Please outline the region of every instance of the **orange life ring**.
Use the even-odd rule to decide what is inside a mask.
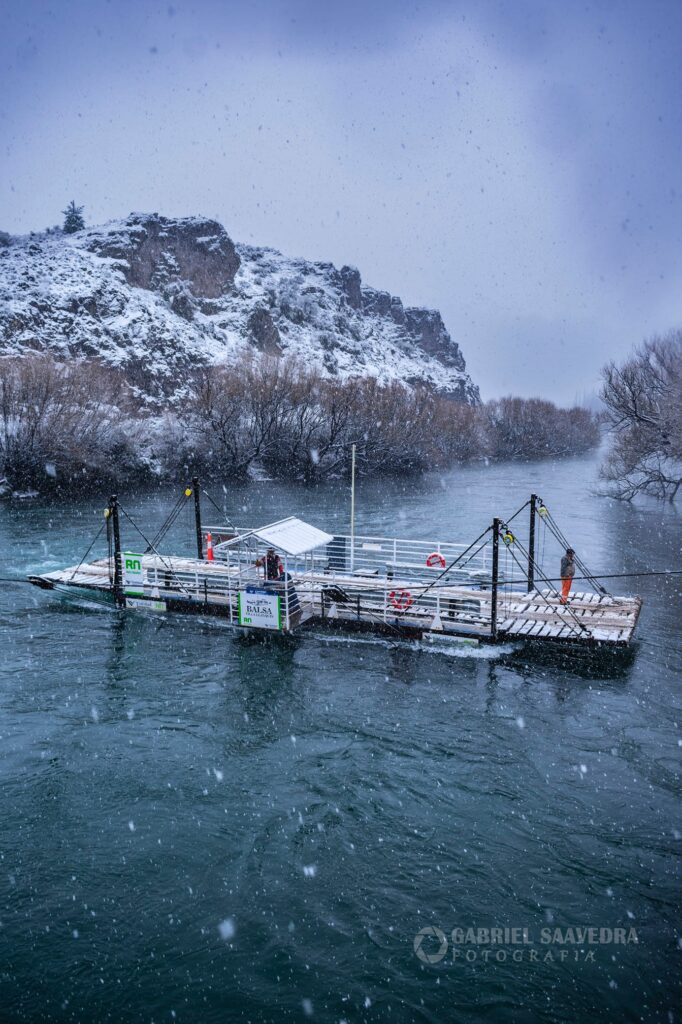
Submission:
[[[413,599],[409,591],[403,589],[392,591],[389,596],[391,603],[397,610],[405,611],[413,604]]]
[[[438,552],[433,552],[426,558],[426,565],[431,568],[438,566],[445,569],[446,561],[442,554]]]

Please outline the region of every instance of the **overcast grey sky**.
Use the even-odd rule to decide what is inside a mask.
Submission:
[[[138,211],[215,216],[236,240],[274,246],[290,254],[357,265],[366,283],[398,293],[406,303],[439,308],[485,398],[511,392],[568,400],[595,390],[602,362],[623,356],[644,337],[682,324],[682,59],[682,3],[676,0],[574,2],[395,0],[281,0],[169,0],[0,0],[0,132],[2,139],[0,229],[21,233],[55,224],[69,199],[85,205],[89,224]]]

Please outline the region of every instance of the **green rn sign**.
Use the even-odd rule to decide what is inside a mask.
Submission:
[[[123,560],[124,578],[124,585],[125,593],[130,596],[144,596],[144,575],[142,567],[142,555],[138,553],[124,552],[122,556]]]

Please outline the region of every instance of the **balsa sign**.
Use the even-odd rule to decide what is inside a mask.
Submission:
[[[266,591],[250,590],[238,592],[238,617],[239,625],[244,626],[277,630],[281,630],[281,618],[280,597]]]

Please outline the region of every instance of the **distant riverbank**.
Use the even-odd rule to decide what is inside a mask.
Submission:
[[[248,359],[235,366],[200,367],[186,382],[184,397],[164,407],[143,402],[132,383],[97,362],[60,363],[44,354],[1,361],[0,470],[4,495],[66,491],[90,492],[133,484],[183,480],[197,471],[202,477],[242,482],[262,478],[309,483],[348,477],[354,444],[358,477],[420,476],[431,470],[479,460],[530,460],[577,455],[596,447],[600,439],[599,419],[584,408],[562,409],[547,401],[509,397],[473,406],[423,389],[382,383],[370,376],[335,382],[316,371],[285,359]]]

